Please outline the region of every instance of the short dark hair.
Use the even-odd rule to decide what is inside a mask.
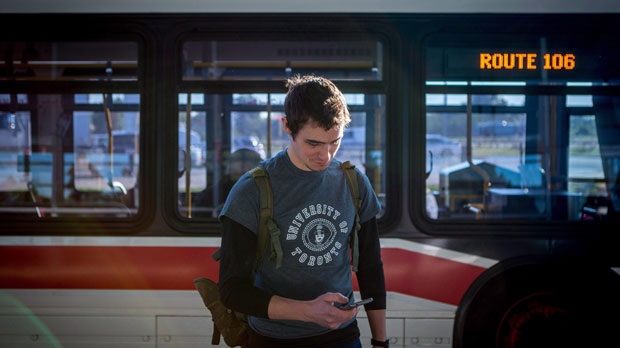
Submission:
[[[294,139],[299,130],[308,122],[312,122],[326,130],[339,126],[346,127],[351,121],[350,114],[344,96],[334,83],[326,78],[312,75],[307,75],[301,76],[297,75],[287,80],[286,86],[288,89],[284,104],[285,113],[287,120],[287,126],[291,131],[291,135]]]

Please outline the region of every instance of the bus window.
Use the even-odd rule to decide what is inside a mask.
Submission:
[[[595,95],[597,86],[615,84],[614,69],[592,68],[614,59],[596,61],[597,48],[590,47],[591,52],[573,48],[570,41],[558,35],[525,37],[512,41],[510,37],[490,38],[487,45],[474,35],[457,35],[459,46],[454,48],[455,37],[437,36],[429,40],[426,55],[428,64],[426,86],[426,146],[427,190],[426,207],[436,207],[434,212],[427,208],[425,212],[429,218],[437,220],[465,219],[542,221],[559,222],[604,219],[612,204],[607,197],[611,197],[618,168],[617,142],[614,135],[618,127],[618,108],[614,106],[614,98]],[[515,42],[519,49],[497,43]],[[610,55],[606,46],[599,55]]]
[[[349,160],[368,175],[380,197],[385,198],[385,173],[383,160],[385,148],[385,95],[367,92],[367,81],[381,81],[381,44],[369,41],[350,42],[288,41],[233,42],[225,41],[189,41],[183,44],[183,79],[193,89],[196,81],[203,81],[205,89],[222,87],[223,81],[232,93],[220,94],[179,93],[179,125],[201,135],[202,163],[195,165],[185,165],[178,179],[178,214],[185,217],[215,217],[226,198],[229,190],[241,174],[286,148],[290,141],[281,124],[284,116],[285,83],[287,78],[295,74],[310,74],[326,76],[338,84],[343,81],[347,83],[347,88],[343,90],[353,120],[345,132],[337,158],[342,161]],[[179,153],[188,153],[193,150],[189,147]]]
[[[110,93],[102,88],[105,81],[136,81],[137,46],[130,42],[0,42],[0,53],[18,63],[11,65],[15,79],[23,81],[16,93],[0,97],[0,161],[0,214],[5,217],[24,216],[35,218],[76,217],[90,218],[105,217],[127,218],[136,214],[139,206],[137,188],[139,161],[139,115],[140,95],[136,93]],[[76,94],[70,84],[101,80],[100,85],[93,84]],[[49,83],[58,94],[45,93],[36,85],[42,81]]]

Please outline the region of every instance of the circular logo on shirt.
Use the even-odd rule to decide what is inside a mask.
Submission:
[[[324,250],[330,245],[332,244],[336,236],[336,229],[332,222],[322,218],[318,218],[309,222],[304,229],[302,233],[302,240],[304,244],[309,250],[317,252]]]
[[[291,251],[290,255],[297,258],[297,262],[311,267],[325,265],[341,258],[342,253],[347,247],[342,243],[346,239],[349,232],[349,225],[340,212],[333,207],[325,204],[313,204],[301,210],[287,228],[285,240]],[[340,232],[341,237],[337,237]]]

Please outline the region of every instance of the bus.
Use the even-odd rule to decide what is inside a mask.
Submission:
[[[218,265],[210,256],[220,246],[219,212],[231,186],[242,173],[285,148],[289,141],[282,127],[286,78],[299,74],[316,74],[333,80],[344,93],[353,119],[336,159],[349,160],[368,177],[383,206],[378,216],[388,298],[387,329],[392,347],[508,348],[550,346],[618,346],[614,333],[620,325],[620,9],[616,1],[599,0],[586,3],[558,1],[505,3],[494,1],[373,2],[205,1],[127,1],[111,3],[21,0],[4,2],[0,10],[0,347],[209,347],[214,324],[192,282],[201,276],[217,279]],[[370,343],[370,331],[362,309],[359,322],[364,347]],[[117,134],[130,134],[129,143],[114,140]]]

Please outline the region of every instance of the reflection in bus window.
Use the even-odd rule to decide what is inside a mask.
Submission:
[[[11,113],[0,112],[0,190],[7,201],[16,200],[23,200],[28,187],[29,176],[25,170],[21,170],[18,166],[18,159],[24,159],[24,154],[29,154],[31,150],[31,142],[29,129],[30,125],[30,117],[28,113],[21,112]]]
[[[9,217],[18,215],[35,218],[76,217],[104,217],[126,218],[135,215],[139,206],[137,191],[138,184],[140,120],[139,115],[140,95],[136,93],[111,93],[104,91],[102,87],[90,87],[94,92],[77,94],[71,92],[54,94],[25,92],[34,84],[44,81],[51,83],[58,92],[70,86],[73,82],[86,80],[111,81],[137,81],[137,46],[130,42],[5,42],[0,44],[0,50],[21,63],[13,69],[21,69],[19,73],[15,72],[16,79],[24,81],[17,93],[0,95],[0,204],[0,215]],[[25,55],[32,60],[22,60]]]
[[[476,50],[476,45],[485,45],[472,38],[471,46],[462,49],[444,48],[434,40],[427,52],[429,63],[426,86],[432,93],[426,93],[427,173],[426,186],[433,195],[427,195],[427,217],[440,220],[457,219],[518,220],[562,222],[598,219],[605,219],[609,210],[615,208],[612,189],[619,171],[617,131],[617,98],[588,94],[588,90],[602,83],[611,83],[607,79],[595,74],[604,74],[607,70],[596,71],[578,70],[572,76],[559,69],[540,74],[534,71],[517,73],[513,71],[481,71],[478,65],[462,65],[460,69],[445,68],[434,64],[440,61],[438,55],[445,54],[447,60],[456,59],[466,63]],[[463,146],[463,152],[453,156],[449,144]],[[551,37],[532,42],[535,47],[542,42],[550,45],[555,42]],[[550,93],[553,86],[564,86],[566,91]],[[437,205],[436,213],[428,207]],[[458,77],[456,81],[449,80],[451,76]],[[495,93],[481,93],[477,91],[492,91]],[[566,77],[570,76],[578,82],[573,82]],[[472,80],[463,79],[469,74]],[[461,40],[470,39],[465,34]]]
[[[189,123],[193,133],[207,134],[207,138],[199,141],[203,160],[201,164],[193,163],[185,168],[178,180],[180,210],[184,216],[215,216],[226,198],[231,178],[239,178],[230,174],[231,163],[239,162],[233,158],[244,150],[252,151],[257,156],[243,156],[247,161],[241,168],[250,169],[262,160],[285,149],[289,142],[288,136],[283,130],[282,120],[284,116],[282,104],[268,106],[255,103],[248,97],[248,105],[231,105],[224,121],[229,123],[221,124],[222,119],[213,120],[204,117],[210,113],[202,113],[197,110],[209,110],[209,105],[193,104]],[[361,99],[379,101],[378,108],[368,105],[350,105],[352,121],[350,126],[345,131],[337,159],[343,161],[348,160],[363,170],[374,179],[374,187],[381,192],[380,198],[384,196],[381,191],[384,186],[383,179],[384,117],[377,119],[376,115],[383,115],[384,101],[382,96],[367,95]],[[206,96],[205,100],[219,101],[232,99],[230,95]],[[180,111],[180,124],[187,125],[186,112]],[[209,131],[209,125],[222,128],[220,132]],[[179,131],[179,139],[185,135],[185,131]],[[185,192],[192,192],[189,196]],[[185,106],[180,106],[183,111]],[[213,138],[208,138],[209,133]],[[191,146],[188,151],[193,151]]]
[[[564,220],[580,220],[583,216],[582,208],[587,200],[600,200],[607,195],[594,112],[591,106],[573,106],[562,112],[573,113],[568,115],[566,125],[549,124],[543,120],[551,118],[558,122],[564,120],[540,113],[544,109],[528,114],[532,106],[526,105],[487,109],[480,102],[481,98],[494,99],[489,96],[472,96],[470,100],[478,100],[479,107],[473,107],[471,131],[469,137],[469,151],[465,107],[462,113],[443,113],[438,106],[427,106],[427,150],[433,154],[427,157],[427,163],[432,160],[433,170],[427,180],[427,185],[433,192],[439,206],[440,218],[472,216],[472,212],[484,211],[486,218],[514,218]],[[442,151],[447,151],[448,145],[440,148],[428,138],[438,136],[434,133],[444,134],[445,141],[461,144],[465,151],[459,156],[442,156]],[[527,97],[528,102],[538,105],[552,105],[563,99],[554,96]],[[554,157],[564,152],[567,159],[566,165]],[[564,140],[557,132],[566,127]],[[526,139],[526,133],[534,131],[538,132]],[[565,149],[559,147],[563,142],[567,144]],[[467,152],[471,153],[471,159],[466,156]],[[528,121],[537,123],[528,126]]]
[[[337,82],[381,81],[381,45],[371,41],[340,42],[276,41],[244,42],[232,41],[193,41],[183,44],[184,67],[182,80],[201,81],[207,86],[218,81],[244,81],[237,86],[250,91],[242,93],[216,94],[179,93],[179,124],[201,135],[200,147],[203,154],[202,165],[186,165],[178,181],[178,207],[180,215],[186,217],[215,217],[226,198],[230,187],[238,177],[237,169],[248,170],[264,159],[271,157],[288,146],[290,140],[283,127],[285,88],[286,78],[295,74],[308,74],[323,75]],[[365,93],[360,87],[344,94],[350,109],[352,122],[345,132],[337,159],[343,161],[349,160],[368,175],[380,198],[385,198],[385,173],[383,160],[385,148],[385,95]],[[272,80],[281,82],[277,90],[265,86],[262,82]],[[184,148],[183,152],[191,152],[192,148]]]

